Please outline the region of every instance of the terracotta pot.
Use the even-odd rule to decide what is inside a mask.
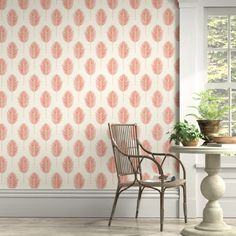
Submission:
[[[182,141],[183,146],[197,146],[199,141],[199,139],[194,139],[196,140],[188,141]]]

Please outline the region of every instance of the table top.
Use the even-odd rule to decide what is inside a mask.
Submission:
[[[236,154],[236,144],[220,144],[212,145],[214,144],[210,144],[206,146],[179,146],[181,145],[172,146],[170,150],[171,152],[182,153],[195,153],[204,154]]]

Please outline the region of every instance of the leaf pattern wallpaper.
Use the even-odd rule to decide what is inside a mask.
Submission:
[[[136,122],[139,126],[139,136],[144,146],[152,150],[168,151],[170,146],[167,133],[178,119],[179,39],[178,5],[176,0],[0,0],[0,183],[1,189],[113,189],[116,185],[116,175],[108,131],[107,122],[129,123]],[[151,177],[157,168],[146,162],[144,176]],[[178,167],[175,162],[168,162],[167,172],[176,174]]]

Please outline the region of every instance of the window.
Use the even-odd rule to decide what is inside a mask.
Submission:
[[[207,20],[207,45],[206,43],[207,51],[207,82],[206,89],[213,89],[215,94],[217,94],[217,96],[225,98],[224,102],[230,106],[235,105],[224,118],[222,127],[221,134],[228,135],[232,135],[236,136],[236,8],[208,8],[206,20]]]

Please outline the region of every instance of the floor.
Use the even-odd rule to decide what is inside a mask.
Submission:
[[[159,223],[158,219],[150,218],[141,218],[137,220],[132,218],[114,219],[110,228],[107,225],[107,219],[99,218],[94,219],[90,218],[0,218],[0,236],[155,236],[172,236],[181,235],[179,233],[184,226],[183,219],[165,219],[164,229],[163,233],[159,232]],[[236,225],[236,219],[225,220],[228,224]],[[200,220],[189,220],[188,225],[195,224]]]

